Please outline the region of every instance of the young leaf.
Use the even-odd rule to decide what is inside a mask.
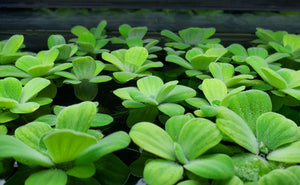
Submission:
[[[175,81],[170,81],[162,85],[156,94],[156,98],[155,98],[158,103],[163,102],[168,95],[176,86],[178,82],[177,80]]]
[[[276,113],[268,112],[270,113],[265,113],[260,116],[257,120],[257,130],[256,128],[258,142],[263,142],[269,149],[273,150],[285,144],[290,143],[296,140],[297,140],[297,132],[298,134],[297,126],[294,122],[277,113]]]
[[[173,145],[173,141],[172,139],[164,130],[157,126],[153,124],[146,122],[142,122],[134,125],[131,129],[131,130],[129,134],[132,140],[139,146],[145,150],[156,155],[166,159],[175,161],[176,157],[175,156]]]
[[[62,35],[58,35],[59,34],[55,35],[51,35],[48,39],[48,48],[50,49],[55,46],[59,45],[66,44],[66,42],[63,36]]]
[[[125,63],[133,66],[137,68],[141,67],[146,60],[148,56],[148,52],[145,48],[141,47],[132,47],[126,51],[125,58]]]
[[[122,131],[118,131],[111,134],[105,137],[96,144],[90,146],[83,151],[78,155],[76,160],[75,164],[81,165],[79,164],[85,164],[96,161],[102,157],[106,155],[121,149],[125,148],[129,145],[130,141],[128,134]]]
[[[170,135],[174,142],[177,142],[178,140],[178,138],[183,126],[190,120],[193,119],[190,117],[185,115],[182,115],[178,116],[174,116],[168,119],[165,125],[165,129],[168,134]]]
[[[220,131],[219,131],[214,123],[206,119],[202,118],[197,118],[189,121],[183,126],[180,133],[178,138],[178,142],[182,147],[186,157],[189,160],[195,159],[208,150],[220,142],[222,138]]]
[[[46,79],[42,78],[35,78],[26,83],[26,84],[23,88],[21,93],[19,101],[20,103],[24,103],[31,99],[32,98],[36,95],[43,89],[49,85],[50,85],[50,81]]]
[[[68,178],[66,173],[63,171],[59,169],[50,169],[46,170],[40,171],[31,175],[26,179],[25,184],[26,185],[34,185],[38,184],[49,185],[57,184],[55,185],[66,185],[67,183]]]
[[[225,97],[226,97],[227,93],[227,88],[225,84],[221,80],[215,79],[205,79],[202,84],[202,89],[205,96],[210,103],[211,104],[215,104],[220,105],[220,104]]]
[[[148,76],[150,77],[145,77],[137,81],[137,86],[140,91],[144,94],[148,96],[155,96],[159,90],[163,85],[164,84],[162,80],[158,77],[154,76]]]
[[[0,157],[3,158],[13,157],[14,158],[21,163],[28,165],[38,165],[46,167],[50,167],[54,165],[54,164],[50,158],[40,153],[34,149],[28,146],[19,140],[15,138],[12,136],[4,135],[0,135],[0,151],[1,149]]]
[[[86,56],[88,57],[84,57],[76,58],[76,59],[72,61],[73,67],[74,72],[76,76],[77,76],[79,80],[87,80],[92,78],[95,70],[96,70],[96,64],[92,57]]]
[[[77,131],[83,132],[87,132],[97,112],[95,104],[91,102],[84,102],[79,104],[70,106],[63,109],[58,115],[56,124],[56,128],[61,129],[71,129]]]
[[[242,56],[243,56],[247,57],[248,55],[247,51],[246,50],[242,45],[238,44],[232,44],[227,48],[228,50],[229,51],[235,55]]]
[[[190,161],[188,164],[184,165],[184,168],[193,173],[201,177],[212,179],[227,179],[233,177],[234,173],[234,166],[232,161],[230,157],[224,154],[212,154],[214,155],[209,155],[201,157],[201,158]]]
[[[6,41],[6,42],[2,50],[2,53],[7,55],[8,54],[17,52],[17,51],[20,47],[22,44],[24,40],[24,36],[22,35],[15,35],[11,37],[10,38],[10,39]]]
[[[97,142],[96,138],[87,134],[70,130],[55,130],[57,131],[51,133],[45,137],[44,136],[43,140],[50,155],[52,159],[55,163],[59,163],[66,162],[74,160],[77,156],[78,154],[91,145],[96,144]]]
[[[182,166],[174,162],[159,159],[155,159],[147,163],[144,170],[144,178],[148,185],[172,185],[176,183],[181,177],[183,174],[183,170]]]

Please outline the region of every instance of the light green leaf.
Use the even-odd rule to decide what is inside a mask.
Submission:
[[[182,181],[176,185],[204,185],[200,183],[200,182],[193,180],[184,180],[186,181]]]
[[[180,115],[178,116],[174,116],[168,119],[165,125],[165,129],[168,134],[170,135],[174,142],[177,142],[178,140],[179,135],[183,126],[190,120],[192,119],[191,117],[184,115]]]
[[[236,143],[245,148],[251,152],[255,154],[258,154],[259,152],[258,148],[258,144],[254,134],[250,128],[247,124],[242,118],[232,111],[224,107],[219,107],[218,109],[217,118],[216,122],[218,127],[224,134],[230,138]]]
[[[79,80],[84,80],[91,79],[93,76],[94,72],[96,69],[96,64],[93,58],[92,58],[88,56],[84,57],[76,58],[76,59],[72,61],[73,67],[74,72],[76,76],[77,76]]]
[[[159,104],[158,108],[160,111],[167,115],[171,117],[179,115],[183,115],[185,111],[184,107],[183,107],[180,105],[173,103],[165,103],[160,105]]]
[[[40,149],[40,141],[43,135],[53,129],[48,125],[48,124],[40,122],[32,122],[20,127],[18,127],[15,131],[15,135],[18,139],[26,144],[31,147],[39,151]]]
[[[138,108],[142,108],[146,106],[144,103],[139,102],[132,100],[124,100],[122,103],[123,106],[127,108],[135,108],[133,109]]]
[[[34,66],[29,68],[27,72],[31,75],[31,76],[36,77],[47,75],[47,74],[53,66],[55,64],[53,63],[49,64],[47,64]]]
[[[264,59],[268,56],[268,51],[266,49],[258,47],[252,47],[247,49],[249,56],[258,56]]]
[[[288,171],[293,173],[298,179],[299,183],[300,181],[300,175],[299,177],[300,171],[300,166],[298,165],[294,166],[292,166],[287,168]]]
[[[196,108],[199,108],[204,105],[209,105],[209,104],[206,100],[202,98],[194,97],[195,98],[190,98],[185,100],[187,103]]]
[[[263,79],[266,79],[266,77],[262,71],[261,68],[268,68],[268,65],[266,61],[260,57],[256,56],[251,56],[247,58],[246,61]]]
[[[94,103],[90,102],[82,102],[82,103],[70,106],[63,109],[58,115],[56,124],[56,128],[61,129],[71,129],[77,131],[83,132],[87,132],[92,122],[93,121],[97,111],[96,106]]]
[[[234,54],[234,55],[247,57],[248,55],[247,51],[246,50],[242,45],[238,44],[232,44],[227,48],[228,50],[229,51]]]
[[[158,103],[163,102],[170,92],[174,89],[178,82],[177,80],[175,81],[170,81],[164,84],[159,88],[157,93],[156,94],[156,98],[155,98]]]
[[[14,66],[6,65],[1,65],[0,72],[0,77],[16,77],[25,78],[30,77],[30,75],[21,70]]]
[[[206,119],[202,118],[195,118],[197,119],[192,119],[186,123],[184,125],[182,128],[178,138],[178,142],[182,147],[184,152],[187,159],[190,160],[194,159],[198,157],[209,149],[216,145],[221,141],[222,137],[221,133],[219,131],[214,123]]]
[[[262,73],[263,73],[265,78],[263,79],[267,82],[271,85],[279,89],[284,89],[288,87],[288,86],[285,80],[278,74],[274,71],[268,68],[261,68]],[[263,78],[263,76],[261,77]]]
[[[140,91],[133,89],[131,89],[129,93],[132,99],[138,102],[141,102],[153,105],[158,105],[158,101],[157,103],[154,98],[151,98],[151,96],[148,96],[144,94]]]
[[[204,55],[199,55],[193,58],[192,57],[191,64],[193,67],[193,69],[200,70],[204,70],[208,69],[209,64],[216,61],[217,59],[217,57],[216,56],[212,56],[203,54]]]
[[[212,185],[244,185],[243,181],[238,177],[237,176],[233,176],[232,178],[224,180],[214,180],[212,183]]]
[[[135,27],[131,28],[128,32],[128,38],[143,38],[147,32],[148,28],[146,27]]]
[[[61,163],[71,161],[75,159],[78,155],[81,152],[91,145],[96,144],[97,142],[96,138],[87,134],[80,132],[75,132],[77,131],[63,129],[61,130],[58,129],[51,133],[50,134],[43,138],[43,140],[50,155],[52,159],[55,163]]]
[[[48,185],[54,185],[52,184],[59,185],[66,185],[67,183],[68,178],[66,173],[63,171],[59,169],[50,169],[46,170],[40,171],[31,175],[26,179],[25,184],[26,185],[35,185],[39,184]]]
[[[96,161],[97,160],[106,155],[111,153],[125,148],[129,145],[130,141],[128,134],[122,131],[118,131],[111,134],[105,137],[96,144],[92,145],[91,146],[87,148],[78,155],[76,160],[75,164],[81,165],[79,164],[85,164]]]
[[[0,112],[0,123],[5,123],[16,119],[20,116],[17,114],[15,114],[8,111],[4,111],[6,112]]]
[[[95,165],[93,163],[89,163],[89,164],[80,165],[76,165],[72,168],[67,171],[66,172],[67,175],[79,178],[87,178],[91,177],[95,174],[96,170]]]
[[[270,98],[268,94],[262,91],[256,90],[247,90],[249,91],[242,92],[232,96],[229,101],[228,107],[240,116],[248,125],[251,129],[254,134],[256,134],[256,121],[259,116],[264,113],[273,111],[272,110],[272,103]]]
[[[291,56],[287,53],[276,53],[269,55],[265,60],[266,62],[270,64],[271,63],[278,61],[283,58],[285,58]]]
[[[94,83],[101,83],[109,81],[113,78],[112,77],[105,75],[100,75],[102,76],[97,76],[90,79],[89,82]]]
[[[289,88],[285,89],[281,89],[280,91],[285,93],[297,99],[298,100],[300,100],[300,90],[298,89],[294,89]]]
[[[123,88],[120,88],[113,91],[113,93],[117,96],[122,99],[128,100],[132,100],[132,99],[129,93],[131,91],[134,89],[134,90],[138,90],[137,89],[136,87],[127,87]]]
[[[144,94],[148,96],[155,96],[163,85],[164,85],[163,81],[158,77],[154,76],[148,76],[150,77],[145,77],[137,81],[137,86],[140,91]]]
[[[8,39],[5,44],[3,48],[2,49],[2,53],[6,55],[8,54],[17,52],[17,51],[20,47],[22,44],[24,40],[24,36],[22,35],[14,35]]]
[[[15,78],[9,77],[1,80],[0,81],[0,89],[1,89],[0,93],[0,97],[1,97],[17,101],[19,100],[22,89],[22,85],[20,81]]]
[[[146,60],[148,56],[148,50],[143,47],[132,47],[126,51],[125,58],[125,63],[134,66],[136,70],[137,69],[143,65]]]
[[[63,36],[58,34],[54,35],[51,35],[48,39],[48,48],[50,49],[55,46],[63,44],[66,44],[66,42]]]
[[[257,126],[256,124],[257,130],[256,128],[258,142],[263,142],[269,149],[273,150],[285,144],[290,143],[297,140],[297,127],[296,123],[292,121],[277,113],[276,113],[268,112],[270,113],[265,113],[260,116],[257,120]]]
[[[288,35],[284,35],[283,40],[283,44],[286,48],[286,46],[290,46],[292,50],[293,51],[297,50],[300,46],[299,47],[300,43],[300,37],[298,35],[290,34],[286,34]]]
[[[0,135],[0,151],[1,149],[0,157],[3,158],[13,157],[14,158],[18,161],[22,163],[30,166],[33,165],[38,165],[46,167],[50,167],[54,165],[54,164],[50,158],[40,153],[34,149],[28,146],[19,140],[12,136],[4,135]]]
[[[210,155],[207,155],[189,162],[188,164],[184,165],[184,168],[193,173],[201,177],[212,179],[227,179],[233,177],[234,173],[234,166],[232,161],[230,157],[224,154],[214,154]]]
[[[45,51],[41,51],[37,54],[36,58],[42,63],[40,64],[53,64],[56,59],[57,58],[59,54],[59,50],[55,48],[53,48],[53,49]]]
[[[7,134],[8,131],[6,126],[4,125],[0,125],[0,135],[4,135]]]
[[[176,183],[181,177],[183,174],[183,170],[182,166],[174,162],[158,159],[150,161],[146,165],[144,171],[144,178],[148,185],[172,185]]]
[[[113,75],[115,78],[117,80],[122,83],[124,83],[136,78],[137,76],[137,74],[129,72],[114,72]]]
[[[234,66],[230,64],[224,63],[212,63],[209,65],[209,69],[213,76],[213,77],[223,81],[226,81],[233,77],[234,73]]]
[[[111,63],[116,66],[119,70],[123,71],[125,70],[123,64],[121,59],[117,57],[118,56],[113,55],[118,53],[114,52],[114,54],[110,54],[110,53],[105,52],[103,53],[102,54],[102,58],[107,61]]]
[[[156,155],[169,160],[173,160],[174,161],[176,159],[174,150],[173,145],[173,141],[171,137],[161,128],[151,123],[145,122],[135,124],[132,128],[129,134],[132,140],[139,146],[145,150]]]
[[[96,44],[96,40],[93,34],[89,32],[85,32],[81,33],[78,37],[79,46],[81,43],[87,43],[91,44],[92,47],[93,45],[93,48]]]
[[[280,162],[291,163],[300,163],[300,141],[298,141],[279,148],[271,152],[267,157],[268,160],[276,161]]]
[[[226,96],[227,94],[227,88],[225,84],[221,80],[215,79],[205,79],[202,84],[202,89],[205,96],[210,103],[210,104],[214,104],[219,105]]]
[[[84,27],[79,25],[80,26],[74,26],[71,30],[71,31],[74,35],[78,36],[83,33],[85,32],[89,32],[89,30],[88,29]]]
[[[0,97],[0,106],[4,108],[9,109],[16,107],[18,104],[18,102],[14,100],[13,99]]]
[[[295,185],[299,185],[300,183],[297,177],[292,173],[287,170],[281,169],[278,169],[274,170],[262,177],[259,181],[259,185]]]
[[[182,39],[176,34],[171,31],[167,30],[162,30],[161,33],[161,35],[169,38],[177,42],[182,42]]]
[[[168,55],[165,60],[168,62],[171,62],[176,64],[187,69],[193,69],[193,66],[188,62],[180,57],[176,55]]]
[[[196,91],[193,89],[192,88],[181,85],[176,85],[174,89],[171,91],[163,102],[173,103],[185,100],[186,99],[191,98],[195,96],[196,96]]]
[[[67,72],[63,71],[59,71],[54,73],[56,74],[54,75],[58,75],[68,79],[74,80],[78,80],[76,76],[74,74]]]
[[[50,85],[50,81],[46,79],[37,77],[38,78],[34,78],[28,82],[26,84],[23,88],[21,93],[19,101],[20,103],[24,103],[31,99],[32,98],[36,95],[42,90],[49,85]]]
[[[185,58],[189,61],[193,60],[191,59],[199,55],[202,55],[203,54],[203,50],[200,48],[193,48],[189,50],[188,50],[185,55]]]
[[[112,121],[113,123],[113,117],[112,117],[109,115],[105,114],[97,113],[94,118],[91,124],[91,127],[99,127],[107,125],[111,123]]]
[[[28,102],[26,103],[21,103],[10,109],[11,112],[13,113],[20,114],[31,113],[37,110],[40,106],[38,103],[32,102]]]
[[[161,62],[150,62],[152,63],[148,63],[143,65],[134,72],[137,73],[141,73],[151,68],[154,68],[163,67],[163,63]]]
[[[45,114],[39,117],[35,120],[33,121],[36,122],[41,122],[46,123],[50,126],[54,126],[56,123],[57,116],[52,114]]]

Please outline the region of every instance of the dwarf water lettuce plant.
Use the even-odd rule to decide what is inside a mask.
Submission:
[[[127,147],[130,141],[129,136],[124,132],[117,132],[105,137],[98,131],[89,129],[93,121],[96,114],[96,105],[91,102],[85,102],[67,107],[60,111],[57,117],[55,128],[51,128],[47,123],[41,122],[32,122],[16,129],[15,136],[0,135],[1,151],[5,151],[0,154],[1,158],[13,157],[20,163],[30,166],[40,166],[45,167],[34,172],[26,179],[25,184],[30,185],[39,182],[43,184],[51,184],[55,183],[61,185],[67,184],[68,176],[79,178],[91,178],[96,172],[101,163],[95,164],[100,158],[114,151]]]
[[[116,71],[112,73],[114,77],[118,81],[123,83],[136,78],[151,75],[151,72],[147,69],[161,67],[164,65],[160,62],[153,62],[149,60],[147,60],[148,56],[148,51],[143,47],[133,47],[127,50],[123,49],[122,49],[114,51],[110,53],[106,52],[102,54],[102,58],[107,61],[111,63],[111,65],[107,65],[106,69],[112,71]]]

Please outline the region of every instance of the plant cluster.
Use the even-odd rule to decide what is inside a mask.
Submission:
[[[147,27],[132,27],[126,24],[119,26],[120,36],[110,38],[105,31],[106,21],[102,21],[94,28],[88,29],[82,26],[75,26],[71,30],[75,37],[67,41],[62,35],[51,35],[48,40],[48,50],[33,52],[25,52],[24,37],[20,35],[15,35],[0,43],[0,177],[6,181],[4,185],[53,185],[83,184],[92,185],[111,185],[134,184],[140,179],[151,185],[300,185],[300,73],[300,36],[282,31],[274,31],[257,28],[257,40],[253,41],[253,46],[248,48],[236,43],[224,47],[219,38],[212,38],[216,30],[212,28],[186,28],[175,33],[169,30],[162,30],[163,43],[147,37]]]

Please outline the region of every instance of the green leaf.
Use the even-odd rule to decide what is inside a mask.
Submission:
[[[126,100],[122,102],[122,105],[127,108],[133,108],[134,109],[138,108],[142,108],[146,106],[144,103],[139,102],[132,100]]]
[[[41,51],[37,54],[36,58],[40,60],[38,61],[41,61],[41,64],[53,64],[56,59],[57,58],[59,54],[59,50],[55,48],[53,48],[53,49],[45,51]]]
[[[217,118],[216,122],[218,127],[224,134],[230,138],[236,143],[245,148],[251,152],[255,154],[258,154],[259,152],[258,148],[258,144],[254,134],[250,128],[247,124],[242,118],[232,111],[224,107],[219,107],[218,109]]]
[[[191,59],[199,55],[202,55],[203,54],[203,50],[200,48],[193,48],[189,50],[188,50],[185,55],[185,58],[189,61],[193,60]]]
[[[247,57],[248,55],[247,51],[246,50],[242,45],[238,44],[232,44],[227,48],[228,50],[229,51],[234,54],[234,55]]]
[[[276,161],[280,162],[289,163],[300,163],[300,141],[298,141],[279,148],[271,152],[267,157],[268,160]]]
[[[279,89],[284,89],[288,87],[288,86],[285,80],[278,74],[274,71],[268,68],[261,68],[261,70],[265,77],[264,80],[270,84],[271,85]]]
[[[300,43],[300,37],[298,35],[290,34],[286,34],[288,35],[284,35],[283,40],[283,44],[286,48],[286,46],[290,46],[292,50],[293,51],[297,50],[300,46],[299,47]]]
[[[232,96],[229,101],[228,107],[240,116],[248,125],[251,128],[252,132],[256,134],[256,121],[259,116],[264,113],[273,111],[272,110],[272,103],[270,98],[268,94],[262,91],[254,90],[247,90],[249,91],[242,92]]]
[[[194,180],[187,180],[183,181],[179,182],[181,183],[177,183],[177,185],[203,185],[199,182]]]
[[[115,78],[117,80],[122,83],[124,83],[136,78],[137,76],[137,74],[129,72],[114,72],[113,75]]]
[[[293,185],[299,185],[300,183],[296,176],[292,173],[287,170],[281,169],[277,169],[272,171],[271,172],[264,176],[259,180],[259,185]]]
[[[37,150],[38,151],[40,151],[40,141],[43,135],[53,129],[48,125],[48,124],[40,122],[32,122],[20,127],[18,127],[15,131],[15,137],[29,146]]]
[[[55,185],[66,185],[67,183],[68,178],[66,173],[63,171],[59,169],[50,169],[46,170],[40,171],[31,175],[26,179],[25,184],[26,185],[34,185],[38,184],[49,185],[57,184]]]
[[[246,61],[263,79],[266,79],[266,77],[262,71],[261,68],[268,68],[268,65],[266,61],[260,57],[256,56],[251,56],[247,58]]]
[[[95,165],[92,163],[88,163],[90,164],[78,165],[77,165],[67,171],[66,172],[67,175],[79,178],[87,178],[91,177],[95,174],[96,170]]]
[[[0,135],[4,135],[7,134],[8,131],[6,126],[4,125],[0,125]]]
[[[151,96],[148,96],[144,94],[140,91],[133,89],[129,92],[129,93],[132,99],[138,102],[141,102],[146,103],[152,105],[158,105],[158,101],[157,103],[154,98],[151,98]]]
[[[110,154],[103,157],[95,162],[94,163],[96,167],[96,172],[95,177],[101,184],[102,185],[115,185],[126,184],[126,182],[130,173],[129,169],[126,164],[123,163],[117,156],[113,154]]]
[[[203,54],[204,55],[199,55],[193,58],[192,57],[191,64],[193,67],[193,69],[200,70],[207,70],[209,65],[210,65],[210,63],[214,62],[218,59],[217,58],[216,56],[211,56]]]
[[[43,138],[43,140],[50,155],[52,159],[55,163],[61,163],[71,161],[75,159],[78,155],[81,152],[91,145],[96,144],[97,142],[96,138],[87,134],[81,132],[77,132],[72,130],[60,130],[58,129]]]
[[[212,63],[209,65],[209,69],[213,76],[213,77],[223,81],[226,81],[233,77],[234,73],[234,66],[230,64],[224,63]]]
[[[122,99],[128,100],[132,100],[132,99],[129,93],[131,91],[134,89],[137,90],[137,88],[135,87],[126,87],[124,88],[120,88],[113,91],[113,93],[117,96]]]
[[[145,150],[156,155],[169,160],[173,160],[174,161],[176,159],[174,150],[173,145],[173,141],[171,137],[161,128],[151,123],[146,122],[142,122],[134,125],[131,129],[129,134],[132,140],[139,146]]]
[[[196,96],[196,91],[193,89],[192,88],[181,85],[176,85],[174,89],[169,93],[163,102],[173,103],[185,100],[186,99],[191,98],[195,96]]]
[[[182,166],[174,162],[158,159],[150,161],[146,165],[144,171],[144,178],[148,185],[172,185],[176,183],[180,179],[183,174],[183,170]]]
[[[288,171],[293,173],[298,179],[299,183],[300,181],[300,175],[299,177],[300,171],[300,166],[298,165],[296,166],[292,166],[287,168]]]
[[[32,98],[36,95],[42,90],[49,85],[50,85],[50,81],[46,79],[37,77],[38,78],[34,78],[28,82],[26,84],[23,88],[21,93],[19,101],[20,103],[24,103],[31,99]]]
[[[127,64],[131,65],[135,67],[135,69],[134,71],[138,68],[142,66],[146,60],[148,56],[148,51],[143,47],[132,47],[126,51],[125,58],[125,64]]]
[[[1,107],[3,107],[5,109],[10,109],[16,107],[18,104],[18,102],[14,100],[13,99],[0,97],[0,103]]]
[[[123,64],[122,60],[116,56],[114,55],[116,52],[113,54],[112,54],[105,52],[103,53],[102,54],[102,58],[107,61],[111,63],[119,69],[119,70],[123,71],[125,70]]]
[[[180,57],[176,55],[168,55],[165,60],[168,62],[171,62],[176,64],[187,69],[193,69],[193,66],[188,62]]]
[[[175,81],[170,81],[164,84],[159,88],[157,93],[156,94],[156,98],[155,98],[158,103],[163,102],[168,95],[176,86],[178,82],[177,80]]]
[[[100,37],[103,33],[104,32],[106,31],[104,30],[107,24],[107,21],[104,20],[100,22],[97,26],[96,30],[94,34],[96,37]]]
[[[112,77],[105,75],[100,75],[102,76],[97,76],[90,79],[89,82],[94,83],[101,83],[109,81],[113,78]]]
[[[78,37],[79,46],[81,43],[87,43],[91,44],[92,47],[93,45],[93,48],[96,44],[96,40],[93,34],[89,32],[85,32],[81,33]]]
[[[111,134],[105,137],[96,144],[92,145],[83,151],[78,155],[76,160],[75,164],[81,165],[79,164],[85,164],[96,161],[102,157],[106,155],[121,149],[125,148],[129,145],[130,141],[128,134],[122,131],[118,131]]]
[[[94,103],[90,102],[84,102],[79,104],[78,104],[67,107],[62,110],[58,115],[56,124],[56,128],[61,129],[71,129],[76,131],[85,132],[88,130],[95,117],[97,111],[96,106]]]
[[[287,53],[276,53],[269,55],[265,60],[266,62],[270,64],[271,63],[278,61],[283,58],[285,58],[291,56]]]
[[[28,71],[27,71],[31,76],[36,77],[47,75],[50,70],[53,66],[53,62],[52,64],[46,64],[42,65],[34,66],[28,69]]]
[[[265,113],[260,116],[257,120],[257,136],[258,142],[263,142],[269,149],[273,150],[285,144],[293,142],[297,140],[297,132],[298,134],[297,128],[298,128],[296,124],[292,121],[277,113],[276,113],[268,112],[270,113]]]
[[[221,141],[222,137],[221,133],[219,131],[214,123],[206,119],[202,118],[195,118],[197,119],[192,119],[186,123],[184,125],[182,128],[178,138],[178,142],[182,147],[186,157],[189,160],[195,159],[205,152],[209,149],[216,145]]]
[[[148,28],[146,27],[133,27],[135,28],[131,28],[128,32],[128,38],[143,38],[147,32]]]
[[[171,31],[167,30],[162,30],[161,33],[161,35],[169,38],[177,42],[182,42],[182,39],[176,34]]]
[[[172,117],[172,116],[183,115],[185,111],[184,107],[183,107],[180,105],[173,103],[165,103],[160,105],[159,104],[158,108],[160,111],[169,116]]]
[[[184,115],[180,115],[178,116],[174,116],[168,119],[165,125],[165,129],[168,134],[170,135],[174,142],[177,142],[178,140],[179,135],[183,126],[190,120],[192,119],[191,117]]]
[[[88,56],[84,57],[76,58],[76,59],[72,61],[73,67],[74,72],[78,79],[81,80],[87,80],[92,78],[94,73],[96,69],[96,64],[93,58],[92,58]]]
[[[66,44],[66,42],[63,36],[58,34],[56,35],[51,35],[48,39],[48,48],[50,49],[55,46],[59,45]]]
[[[268,51],[266,49],[258,47],[252,47],[247,49],[249,56],[258,56],[264,59],[268,56]]]
[[[12,136],[4,135],[0,135],[0,151],[1,149],[0,157],[3,158],[13,157],[14,158],[21,163],[31,166],[32,165],[38,165],[46,167],[50,167],[54,165],[51,159],[48,157],[40,153],[34,149],[28,146],[19,140],[15,138]]]
[[[20,116],[17,114],[15,114],[8,111],[4,111],[6,112],[0,112],[0,123],[5,123],[16,119]]]
[[[234,166],[232,161],[230,157],[224,154],[214,154],[210,155],[207,155],[189,162],[188,164],[184,165],[184,168],[197,175],[201,177],[212,179],[227,179],[233,177],[234,173]]]
[[[9,110],[13,113],[20,114],[31,113],[37,110],[40,106],[38,103],[32,102],[29,102],[25,103],[20,103],[14,107]]]
[[[225,97],[226,97],[227,93],[227,88],[225,84],[221,80],[215,79],[205,79],[202,84],[202,89],[205,96],[210,103],[211,104],[215,104],[220,105],[220,104]]]
[[[22,44],[24,40],[24,36],[22,35],[13,35],[13,36],[8,39],[10,40],[7,40],[2,50],[2,53],[5,55],[12,53],[18,52],[17,51],[20,47]]]
[[[281,89],[280,91],[285,93],[297,99],[298,100],[300,100],[300,90],[296,89],[286,88],[288,89]]]
[[[50,114],[47,114],[43,115],[39,117],[35,120],[33,121],[36,122],[42,122],[46,123],[50,126],[54,126],[56,123],[57,116],[55,115]]]
[[[71,30],[71,31],[74,35],[78,36],[85,32],[89,32],[90,31],[86,28],[82,26],[74,26]]]
[[[272,166],[267,160],[260,156],[249,153],[244,153],[232,156],[232,160],[235,167],[235,175],[242,179],[245,182],[249,182],[247,181],[254,182],[259,181],[260,178],[271,171],[272,171]]]
[[[1,65],[0,72],[0,77],[16,77],[25,78],[30,77],[30,75],[19,69],[14,66],[6,65]]]
[[[91,127],[98,127],[105,126],[111,123],[112,121],[113,123],[113,117],[112,117],[109,115],[105,114],[97,113],[94,118],[91,124]]]
[[[20,81],[15,78],[9,77],[1,80],[0,81],[0,89],[1,89],[0,93],[0,97],[1,97],[17,101],[19,100],[22,89],[22,85]],[[1,103],[1,99],[0,101]],[[2,108],[2,105],[1,106]]]
[[[148,96],[155,96],[163,85],[165,84],[163,82],[159,77],[155,76],[148,76],[150,77],[145,77],[137,81],[137,86],[140,91],[144,94]]]

